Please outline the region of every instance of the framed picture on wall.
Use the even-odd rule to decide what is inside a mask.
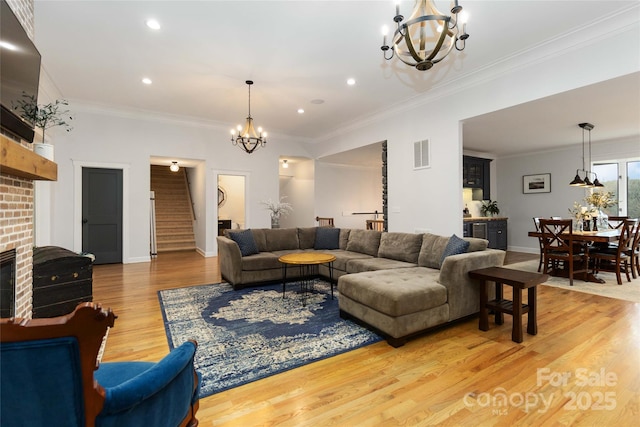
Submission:
[[[546,174],[526,175],[523,176],[523,194],[544,193],[551,193],[551,173],[544,173]]]

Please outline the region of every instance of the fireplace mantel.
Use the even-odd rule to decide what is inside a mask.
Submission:
[[[4,135],[0,135],[0,167],[3,174],[14,175],[25,179],[51,181],[57,181],[57,164],[34,153],[34,152],[11,140]]]

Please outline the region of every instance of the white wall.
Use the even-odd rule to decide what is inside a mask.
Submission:
[[[315,172],[313,160],[298,160],[289,164],[289,167],[285,169],[280,164],[280,174],[279,178],[280,192],[280,198],[284,197],[283,201],[291,204],[294,210],[288,215],[280,217],[280,227],[284,228],[293,227],[311,227],[315,225],[314,204],[314,194]]]
[[[305,148],[290,138],[277,135],[271,135],[272,145],[248,155],[228,142],[228,130],[195,123],[180,122],[167,118],[154,118],[138,115],[127,115],[70,103],[75,116],[73,132],[58,135],[56,139],[56,161],[58,165],[58,181],[52,184],[51,235],[51,244],[77,250],[78,236],[81,232],[81,224],[74,220],[75,205],[81,204],[74,189],[75,181],[73,162],[99,164],[107,167],[111,164],[126,165],[129,171],[128,198],[125,202],[130,207],[125,215],[127,233],[123,240],[124,263],[149,260],[149,200],[150,180],[149,165],[151,156],[203,159],[205,166],[198,172],[205,175],[203,185],[202,176],[198,177],[198,190],[206,194],[193,195],[205,203],[204,243],[198,238],[198,250],[208,256],[218,254],[215,239],[217,232],[217,187],[212,170],[251,172],[254,177],[247,188],[247,217],[251,219],[247,227],[270,227],[270,216],[258,202],[268,198],[277,199],[279,191],[278,177],[278,159],[281,149],[292,155],[309,156]],[[202,233],[203,229],[199,224],[198,229]]]
[[[584,203],[582,199],[588,194],[589,190],[568,185],[575,175],[575,170],[582,167],[582,155],[581,144],[567,149],[507,157],[497,159],[497,182],[501,203],[501,215],[508,216],[508,245],[510,250],[535,253],[539,252],[537,240],[527,236],[527,232],[533,230],[533,217],[546,217],[557,216],[569,218],[568,209],[572,207],[574,202]],[[640,139],[633,140],[613,141],[592,144],[592,161],[608,160],[640,156]],[[551,193],[522,194],[523,175],[539,174],[551,173]]]
[[[193,167],[185,168],[190,188],[191,197],[193,205],[195,218],[193,225],[194,231],[196,248],[204,255],[204,248],[208,247],[206,243],[207,229],[208,225],[206,219],[206,169],[204,161],[200,161]]]
[[[311,217],[333,217],[335,226],[341,228],[365,228],[365,219],[373,219],[373,215],[352,215],[351,212],[372,212],[376,210],[382,213],[382,173],[380,167],[359,167],[339,165],[320,162],[316,162],[315,214]]]
[[[428,230],[445,235],[462,232],[462,161],[461,120],[634,72],[639,71],[640,33],[637,22],[585,40],[574,40],[579,34],[564,38],[561,44],[570,50],[547,53],[542,45],[535,59],[519,58],[479,72],[445,88],[434,86],[428,93],[417,93],[414,99],[344,129],[339,129],[310,145],[297,143],[294,139],[272,134],[269,145],[249,156],[230,144],[226,128],[179,121],[169,118],[149,118],[87,108],[71,103],[70,108],[75,113],[74,130],[56,137],[56,160],[59,166],[58,181],[52,185],[52,207],[51,212],[52,244],[71,248],[81,225],[74,222],[73,207],[81,201],[74,199],[74,171],[72,161],[125,164],[129,166],[128,234],[123,242],[129,255],[125,262],[148,259],[149,247],[149,157],[156,156],[204,159],[208,170],[240,171],[251,174],[247,192],[247,227],[270,227],[270,216],[259,202],[269,198],[276,200],[279,196],[278,159],[281,154],[316,158],[386,140],[388,153],[389,230],[396,231]],[[207,225],[204,253],[215,254],[215,233],[217,227],[216,190],[213,173],[208,173],[206,180],[206,217]],[[316,215],[331,216],[325,213],[337,184],[316,168]],[[413,171],[413,142],[430,138],[432,167]],[[508,205],[507,214],[512,208],[501,193],[512,190],[498,185],[497,194],[491,196]],[[604,33],[610,30],[601,26],[594,28]],[[552,175],[552,188],[559,188]]]
[[[426,94],[417,94],[413,102],[408,102],[330,135],[311,146],[316,158],[384,140],[388,141],[388,178],[389,230],[412,232],[419,229],[445,235],[462,232],[462,147],[460,122],[465,119],[634,72],[639,71],[640,32],[636,21],[633,25],[620,27],[618,32],[602,34],[587,40],[573,40],[574,34],[561,42],[570,50],[545,55],[545,48],[541,47],[535,60],[516,59],[490,70],[481,71],[458,82],[458,87],[434,88]],[[424,139],[430,139],[432,168],[415,171],[412,168],[412,143]],[[499,185],[496,193],[491,195],[503,208],[506,202]],[[316,194],[332,190],[318,180]],[[594,62],[594,52],[598,52],[598,60]],[[496,171],[500,169],[500,164],[495,164]],[[624,56],[615,52],[628,52]]]

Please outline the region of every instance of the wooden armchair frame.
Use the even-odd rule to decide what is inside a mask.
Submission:
[[[103,338],[108,328],[113,327],[116,317],[110,308],[106,311],[98,304],[87,302],[81,304],[70,314],[54,318],[24,319],[18,318],[0,319],[0,338],[2,342],[19,342],[60,338],[72,336],[76,336],[79,349],[85,413],[86,426],[93,426],[96,418],[103,408],[105,400],[105,390],[94,380],[94,372],[98,367],[97,358]]]
[[[153,370],[150,365],[145,373],[140,373],[134,378],[124,378],[129,372],[126,367],[120,372],[125,372],[122,383],[114,387],[105,384],[106,390],[97,381],[95,372],[99,366],[97,359],[107,329],[113,327],[116,317],[111,309],[105,310],[98,304],[88,302],[79,304],[71,314],[53,318],[25,319],[16,318],[0,319],[0,340],[2,344],[16,343],[28,345],[32,342],[42,341],[50,344],[53,340],[74,338],[77,346],[79,377],[81,382],[85,427],[94,427],[97,421],[111,425],[122,421],[119,414],[129,417],[134,406],[154,398],[172,386],[181,387],[180,381],[165,383],[166,378],[158,379],[157,371],[143,378],[144,375]],[[190,357],[192,362],[197,344],[193,341],[184,344],[156,364],[144,362],[119,362],[102,364],[101,368],[112,367],[111,375],[123,366],[141,363],[157,366],[169,359],[167,366],[172,366],[176,371],[166,371],[167,379],[180,370],[179,375],[188,375],[187,369],[192,369],[194,381],[191,393],[188,397],[190,404],[184,417],[178,424],[181,427],[198,425],[196,414],[198,408],[197,393],[199,378],[191,364],[183,365],[174,361]],[[137,383],[145,386],[131,387],[130,383]],[[63,390],[52,390],[53,393],[63,393]],[[147,409],[141,411],[143,417]]]

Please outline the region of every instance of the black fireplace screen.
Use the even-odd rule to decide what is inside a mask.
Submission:
[[[0,318],[6,318],[15,316],[15,294],[16,258],[16,249],[11,250],[0,253]]]

